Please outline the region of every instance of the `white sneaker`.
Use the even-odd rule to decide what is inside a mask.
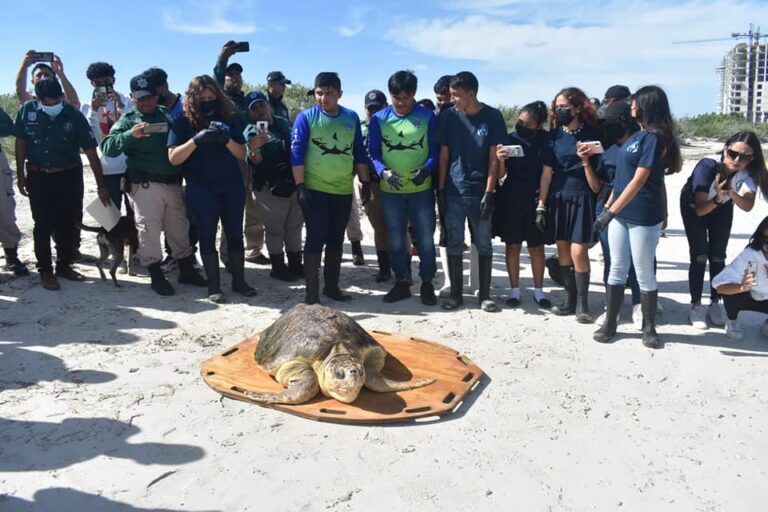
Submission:
[[[441,298],[446,298],[450,297],[450,286],[448,283],[438,290],[438,296]]]
[[[600,327],[605,323],[607,310],[603,309],[603,310],[600,315],[599,315],[595,321],[595,324],[599,327]]]
[[[766,320],[762,325],[760,329],[761,336],[762,335],[764,338],[768,338],[768,320]]]
[[[708,328],[706,319],[707,317],[707,307],[701,304],[693,305],[689,313],[689,321],[691,325],[695,328],[705,330]]]
[[[708,308],[707,317],[711,325],[718,327],[721,327],[725,325],[726,321],[722,306],[718,303],[712,303]]]
[[[641,304],[636,304],[632,306],[632,319],[634,327],[637,330],[642,331],[643,323],[643,317]]]
[[[725,324],[725,332],[727,337],[733,340],[738,341],[742,340],[744,336],[741,326],[738,320],[727,320]]]

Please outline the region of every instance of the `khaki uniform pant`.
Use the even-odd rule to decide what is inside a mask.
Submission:
[[[265,185],[260,191],[252,191],[260,211],[260,217],[264,220],[266,244],[269,254],[278,254],[283,252],[283,244],[286,252],[298,252],[302,250],[302,230],[304,222],[302,211],[297,200],[297,196],[295,192],[288,198],[274,196]]]
[[[346,234],[349,241],[354,242],[362,241],[363,237],[360,222],[361,213],[360,212],[360,203],[358,187],[359,183],[357,176],[353,179],[355,184],[350,213],[349,220],[346,227]]]
[[[10,167],[5,153],[0,150],[0,244],[6,248],[16,248],[21,238],[21,234],[16,223],[13,172]]]
[[[254,257],[261,253],[265,237],[265,226],[264,221],[252,192],[252,175],[247,163],[243,161],[239,165],[246,191],[244,225],[243,233],[245,240],[245,257],[250,258]],[[228,262],[228,250],[226,238],[222,230],[219,245],[219,252],[222,261]]]
[[[172,257],[177,260],[185,258],[192,253],[188,237],[189,223],[187,217],[182,185],[176,184],[166,184],[154,182],[149,182],[147,188],[143,188],[140,184],[132,184],[129,196],[135,216],[139,242],[139,254],[142,265],[146,267],[163,259],[163,254],[160,234],[164,232],[171,251]]]
[[[370,182],[371,194],[371,198],[363,207],[367,217],[374,231],[374,238],[375,248],[377,252],[384,251],[388,251],[388,245],[387,230],[381,204],[381,192],[380,183],[376,182]]]

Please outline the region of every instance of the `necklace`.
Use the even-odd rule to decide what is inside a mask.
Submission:
[[[583,128],[583,123],[575,130],[569,130],[566,126],[562,126],[563,131],[566,133],[574,135],[580,133]]]

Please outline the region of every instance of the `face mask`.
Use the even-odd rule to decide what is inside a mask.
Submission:
[[[41,110],[45,113],[51,118],[55,117],[60,114],[63,108],[63,103],[59,103],[51,106],[41,104]]]
[[[565,108],[561,109],[556,109],[556,122],[558,126],[566,126],[570,124],[574,119],[571,108]]]
[[[530,139],[536,134],[536,130],[529,128],[525,126],[519,121],[515,126],[515,130],[517,134],[521,137],[525,139]]]
[[[605,123],[603,126],[604,133],[607,141],[611,143],[615,143],[625,134],[626,130],[621,123]]]
[[[215,111],[217,102],[214,100],[207,101],[202,101],[199,103],[200,109],[202,113],[207,115],[211,114]]]

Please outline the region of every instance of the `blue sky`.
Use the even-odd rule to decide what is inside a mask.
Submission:
[[[420,80],[419,97],[432,96],[432,85],[439,76],[469,69],[480,78],[479,99],[490,104],[523,104],[540,98],[548,103],[561,87],[575,85],[600,98],[608,86],[620,82],[633,88],[654,83],[667,89],[675,116],[714,111],[717,97],[716,68],[734,41],[673,46],[674,41],[716,38],[747,30],[749,23],[764,20],[768,33],[768,1],[564,1],[474,0],[358,2],[327,0],[321,2],[242,0],[237,2],[209,0],[133,0],[121,3],[68,1],[53,9],[49,1],[27,0],[4,4],[3,50],[0,54],[0,92],[11,92],[22,55],[28,48],[60,54],[67,74],[83,98],[89,97],[91,88],[84,75],[88,63],[105,59],[117,68],[117,89],[127,93],[129,77],[154,64],[167,70],[172,90],[183,92],[192,76],[211,72],[220,47],[227,39],[250,41],[251,53],[237,55],[233,60],[243,64],[246,82],[263,82],[268,71],[280,69],[291,79],[310,85],[317,71],[339,71],[344,91],[342,103],[360,112],[365,92],[375,87],[386,91],[387,76],[399,69],[414,69]]]

